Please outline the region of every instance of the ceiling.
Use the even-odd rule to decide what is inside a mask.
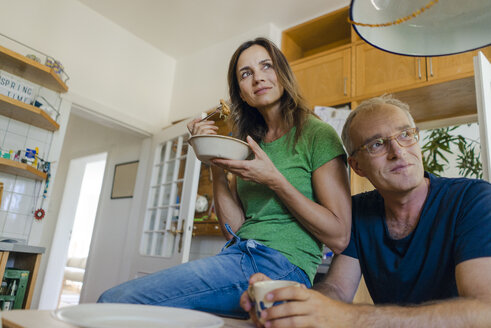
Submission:
[[[282,30],[349,4],[349,0],[77,0],[109,19],[141,39],[151,44],[168,55],[177,59],[199,50],[241,34],[268,23],[272,23]]]

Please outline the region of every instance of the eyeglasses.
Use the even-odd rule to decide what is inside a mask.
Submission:
[[[369,142],[355,150],[351,155],[352,156],[358,151],[365,149],[370,155],[375,156],[380,156],[386,154],[389,150],[391,140],[395,139],[401,147],[409,147],[415,144],[419,141],[419,128],[411,128],[402,131],[396,135],[388,137],[382,138],[378,138]]]

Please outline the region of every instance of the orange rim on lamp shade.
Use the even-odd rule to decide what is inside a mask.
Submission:
[[[483,47],[491,44],[491,0],[352,0],[350,7],[350,20],[357,34],[365,41],[373,46],[385,51],[401,55],[416,56],[437,56],[455,54]]]

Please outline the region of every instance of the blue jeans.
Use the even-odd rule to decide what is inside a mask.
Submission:
[[[303,270],[290,263],[284,255],[253,240],[242,240],[235,234],[232,239],[226,243],[221,252],[214,256],[189,262],[136,279],[124,283],[108,290],[101,295],[98,302],[119,303],[129,303],[155,305],[193,309],[236,318],[247,318],[248,314],[240,308],[239,301],[241,295],[248,287],[248,280],[251,275],[258,272],[264,273],[272,279],[294,280],[311,287],[309,279]]]

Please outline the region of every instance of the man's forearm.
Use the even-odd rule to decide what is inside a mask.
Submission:
[[[352,305],[355,309],[351,313],[350,321],[353,323],[350,327],[424,327],[428,328],[437,327],[443,327],[447,328],[458,327],[491,327],[491,303],[482,301],[477,299],[461,298],[457,298],[452,300],[424,304],[416,306],[383,306],[361,305]]]
[[[351,303],[353,298],[353,297],[349,295],[345,295],[338,285],[329,283],[324,281],[324,282],[316,284],[311,288],[315,290],[332,299],[341,301],[347,303]]]

